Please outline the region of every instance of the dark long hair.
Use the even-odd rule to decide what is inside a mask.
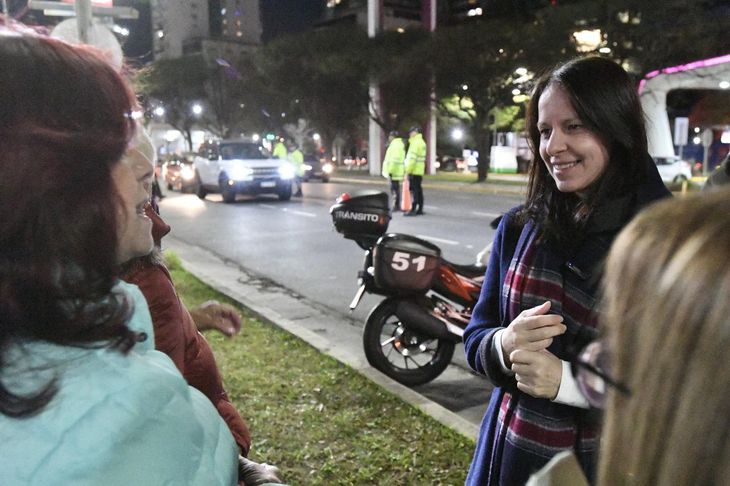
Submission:
[[[123,295],[114,294],[117,251],[116,213],[119,201],[110,175],[124,153],[135,127],[131,115],[136,100],[128,85],[110,65],[95,51],[46,38],[27,36],[0,36],[0,220],[2,227],[0,235],[0,370],[8,368],[7,353],[10,343],[35,340],[74,346],[107,346],[126,352],[134,343],[135,335],[126,327],[132,308]],[[0,382],[0,413],[10,416],[28,416],[41,410],[57,392],[55,379],[34,394],[18,396]]]
[[[523,216],[533,219],[542,225],[544,238],[564,242],[576,241],[593,210],[607,200],[625,195],[645,180],[648,149],[644,119],[636,87],[624,69],[611,60],[598,57],[573,59],[542,76],[535,87],[528,107],[526,121],[533,158],[529,172],[528,194]],[[582,200],[576,194],[560,192],[539,153],[540,135],[537,125],[539,99],[549,85],[557,84],[565,90],[578,116],[586,127],[600,138],[608,150],[609,158],[607,167],[604,173],[587,192],[587,198]]]

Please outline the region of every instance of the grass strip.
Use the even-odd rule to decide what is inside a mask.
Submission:
[[[292,485],[359,485],[382,484],[405,485],[463,485],[474,447],[473,441],[450,429],[376,385],[347,366],[321,353],[291,334],[258,319],[249,311],[206,285],[184,270],[177,255],[167,252],[166,257],[180,296],[189,308],[212,298],[232,304],[240,310],[244,320],[241,333],[232,339],[211,331],[205,335],[215,353],[229,396],[236,407],[248,421],[253,437],[252,459],[276,464],[282,471],[285,481]]]

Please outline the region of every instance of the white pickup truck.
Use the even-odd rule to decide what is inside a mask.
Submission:
[[[204,199],[208,193],[221,193],[224,202],[229,203],[234,202],[238,193],[253,194],[276,194],[280,200],[290,200],[292,193],[292,180],[296,174],[292,163],[272,157],[267,150],[257,143],[244,140],[224,140],[219,142],[207,143],[202,146],[200,152],[194,159],[195,181],[195,191],[199,198]]]

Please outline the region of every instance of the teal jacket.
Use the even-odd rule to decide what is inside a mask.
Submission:
[[[419,176],[423,176],[425,172],[425,167],[427,148],[424,140],[422,134],[418,133],[409,138],[409,145],[405,163],[405,173]]]
[[[14,419],[0,414],[0,455],[2,462],[0,481],[5,485],[186,485],[235,485],[237,481],[237,448],[227,427],[209,400],[196,389],[189,387],[167,355],[154,350],[153,331],[145,299],[136,286],[120,282],[116,290],[126,292],[134,303],[134,314],[128,326],[137,331],[144,331],[148,337],[125,356],[114,350],[76,348],[35,341],[11,344],[6,367],[0,373],[0,380],[14,392],[30,392],[45,384],[54,373],[58,380],[58,394],[38,415],[23,419]]]
[[[405,145],[402,138],[397,137],[391,141],[387,148],[383,162],[382,173],[384,177],[389,177],[395,181],[399,181],[403,180],[405,168],[404,164],[405,154]]]

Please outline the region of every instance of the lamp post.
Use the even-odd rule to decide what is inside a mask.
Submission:
[[[453,141],[457,143],[460,149],[461,156],[463,160],[466,165],[466,169],[468,170],[468,161],[464,143],[464,139],[465,135],[464,130],[460,127],[454,127],[451,132],[451,137]],[[454,168],[458,171],[458,165]]]

